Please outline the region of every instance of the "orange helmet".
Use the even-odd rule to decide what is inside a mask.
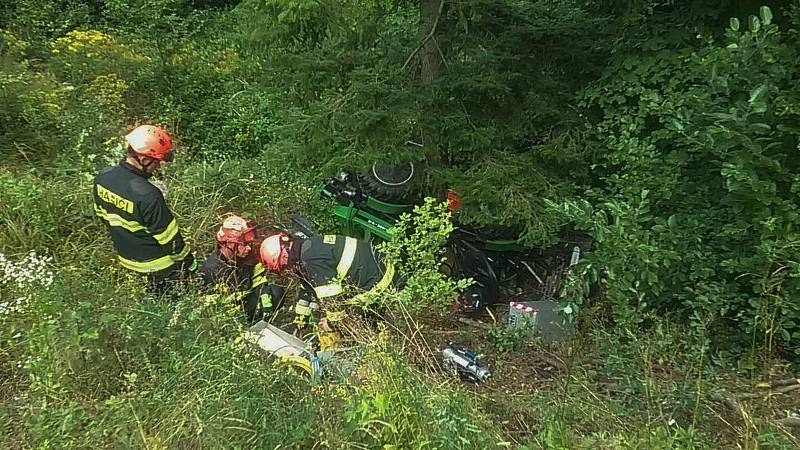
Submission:
[[[156,126],[148,125],[141,125],[136,128],[125,136],[126,146],[131,150],[139,155],[144,156],[160,161],[171,161],[173,155],[171,151],[172,147],[172,141],[168,133],[164,130]]]
[[[262,264],[268,269],[279,274],[288,264],[288,258],[289,248],[291,244],[291,239],[288,234],[283,232],[268,237],[261,243],[259,253],[259,258]]]
[[[224,220],[216,235],[216,239],[219,245],[220,252],[226,259],[230,260],[247,257],[252,252],[252,245],[256,237],[255,227],[249,222],[243,218],[234,214],[230,214]]]

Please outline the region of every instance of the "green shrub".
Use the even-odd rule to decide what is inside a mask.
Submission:
[[[800,134],[794,125],[799,117],[795,81],[800,70],[797,48],[787,41],[793,32],[780,32],[772,22],[769,8],[762,8],[760,19],[752,15],[745,30],[734,20],[722,43],[702,36],[697,49],[658,50],[638,56],[634,66],[630,55],[620,55],[604,80],[584,93],[585,105],[603,111],[597,132],[607,150],[600,165],[607,188],[590,196],[598,203],[594,208],[573,201],[565,210],[566,216],[592,231],[598,246],[576,273],[587,280],[602,279],[605,294],[615,307],[615,318],[624,322],[643,320],[643,309],[683,309],[696,324],[721,331],[716,337],[723,340],[734,334],[756,336],[765,347],[798,348],[800,310],[793,299],[799,295],[797,251],[800,211],[796,193],[797,143]],[[743,328],[736,330],[724,326],[732,320]]]
[[[424,381],[399,359],[390,346],[385,343],[376,345],[364,358],[364,364],[357,370],[361,383],[355,386],[355,393],[348,402],[344,414],[346,429],[356,441],[373,448],[377,446],[389,448],[488,448],[496,446],[502,439],[479,411],[472,408],[468,399],[462,392],[442,388]]]
[[[426,198],[423,205],[415,206],[412,214],[404,213],[392,229],[392,240],[381,244],[377,247],[385,256],[387,261],[391,262],[405,279],[405,286],[401,291],[381,300],[385,304],[398,306],[414,316],[427,308],[443,313],[452,307],[456,291],[467,287],[472,280],[454,280],[443,273],[440,269],[446,260],[442,252],[453,229],[446,203],[438,203],[434,198]]]

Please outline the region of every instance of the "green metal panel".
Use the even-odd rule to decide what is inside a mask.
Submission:
[[[382,219],[357,208],[353,205],[347,206],[338,205],[333,208],[334,215],[340,218],[343,223],[343,233],[347,235],[353,235],[355,231],[359,231],[363,233],[366,240],[373,236],[378,237],[384,240],[391,240],[391,235],[388,230],[392,227],[392,224]]]
[[[392,236],[389,230],[393,225],[377,217],[363,211],[359,211],[352,219],[352,222],[371,234],[384,240],[391,240]]]
[[[413,205],[394,204],[385,202],[378,200],[373,197],[367,197],[367,206],[377,211],[388,214],[395,215],[400,214],[404,212],[409,212],[413,210]]]

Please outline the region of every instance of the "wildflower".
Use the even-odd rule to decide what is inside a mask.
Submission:
[[[66,58],[75,57],[81,59],[90,59],[95,60],[102,57],[121,62],[134,62],[139,63],[150,62],[150,58],[146,56],[137,54],[128,47],[108,34],[95,30],[74,30],[52,42],[51,49],[53,55],[62,55]],[[66,66],[72,65],[68,59],[63,61]],[[85,61],[81,64],[86,65]]]
[[[54,273],[50,266],[53,258],[39,255],[34,250],[18,261],[11,260],[0,252],[0,285],[4,290],[12,293],[11,300],[0,302],[0,317],[13,313],[24,312],[28,309],[35,291],[48,290],[54,282]]]

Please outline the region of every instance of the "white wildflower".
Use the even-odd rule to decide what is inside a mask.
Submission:
[[[28,307],[35,291],[48,290],[53,283],[55,275],[51,267],[52,258],[38,255],[35,251],[31,251],[25,257],[18,261],[12,260],[0,252],[0,285],[4,292],[11,292],[13,299],[0,301],[0,316],[16,312],[24,312]]]

